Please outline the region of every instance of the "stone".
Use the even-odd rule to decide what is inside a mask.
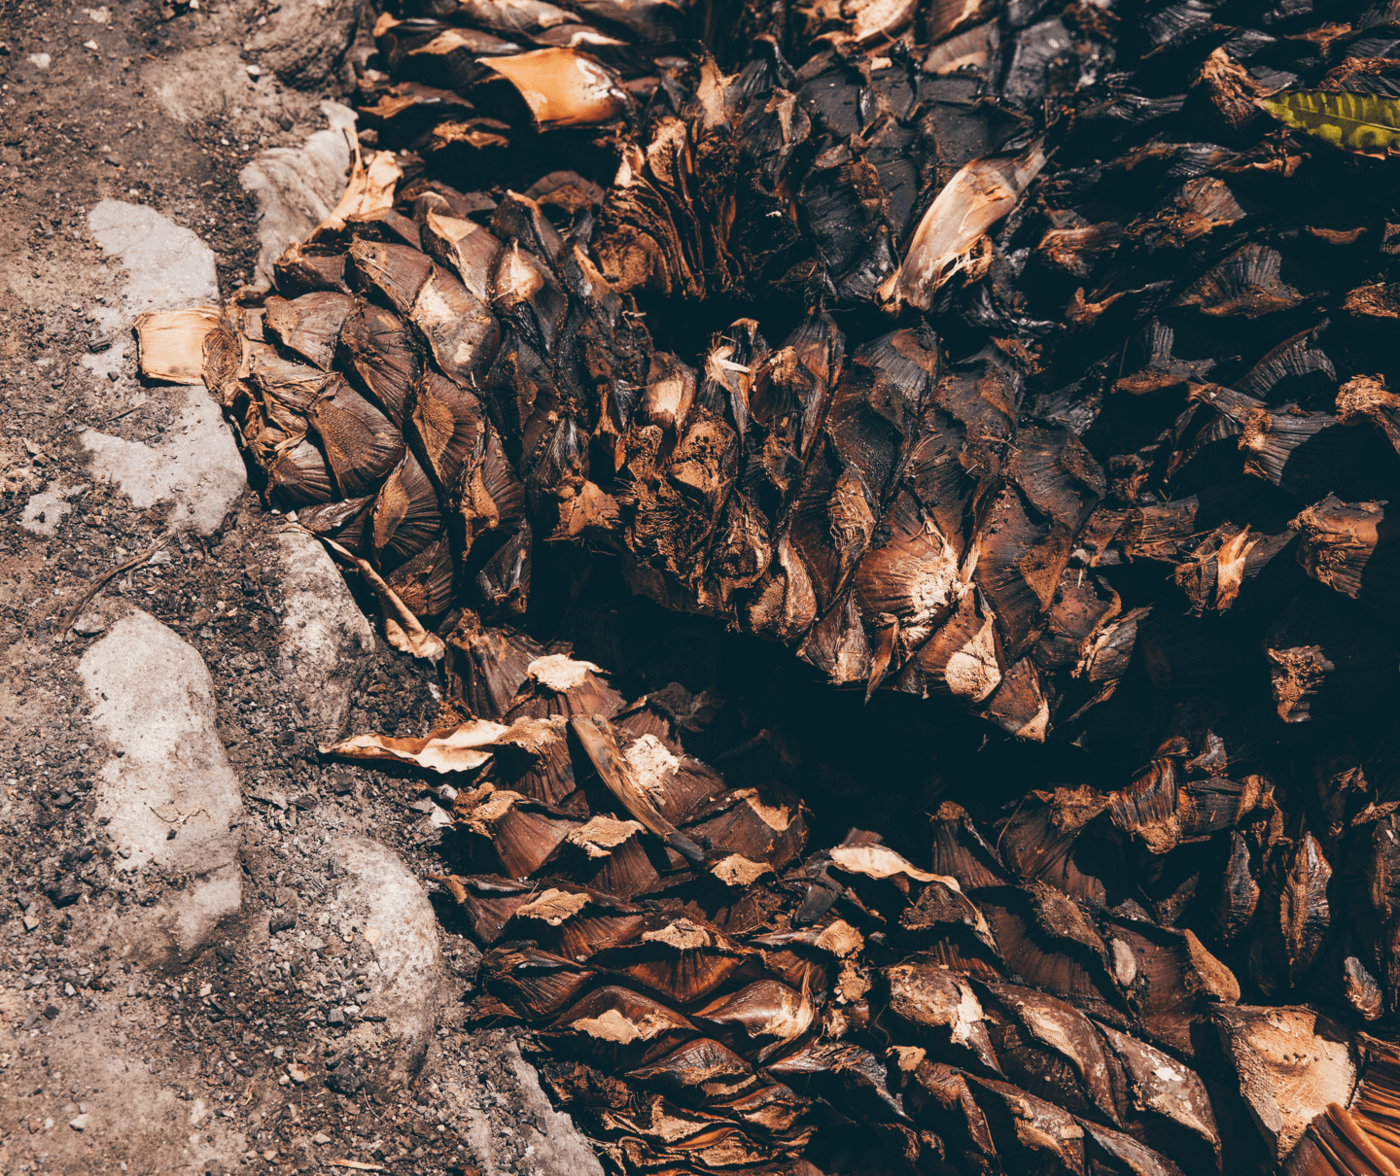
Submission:
[[[555,1110],[540,1086],[538,1074],[523,1058],[515,1041],[507,1041],[505,1053],[517,1085],[512,1104],[517,1108],[513,1117],[517,1124],[535,1124],[535,1131],[530,1133],[531,1165],[535,1169],[560,1176],[603,1176],[602,1166],[586,1139],[567,1114]],[[498,1123],[480,1109],[469,1106],[466,1110],[469,1122],[465,1137],[484,1176],[496,1176],[516,1170],[516,1152],[513,1139],[497,1134]]]
[[[147,310],[174,309],[199,303],[218,303],[219,297],[214,254],[191,229],[182,227],[150,207],[104,198],[88,214],[89,229],[105,252],[119,256],[130,277],[121,294],[131,316]]]
[[[73,1119],[69,1121],[69,1125],[73,1130],[81,1132],[86,1129],[90,1121],[90,1116],[86,1113],[81,1113]]]
[[[351,159],[351,147],[356,119],[355,112],[340,104],[326,101],[320,104],[330,126],[311,135],[301,147],[279,147],[262,151],[238,173],[241,185],[255,196],[259,206],[258,233],[260,248],[256,266],[258,285],[271,285],[273,263],[292,244],[301,240],[331,212],[345,190]]]
[[[105,622],[101,617],[100,613],[89,608],[75,621],[71,627],[72,632],[80,636],[93,636],[105,630]]]
[[[352,694],[366,664],[365,654],[375,649],[375,634],[323,545],[304,530],[284,531],[277,535],[281,553],[284,613],[282,617],[279,668],[282,678],[294,684],[296,699],[318,743],[331,742],[342,736]]]
[[[286,796],[281,790],[266,786],[258,786],[249,790],[247,794],[250,798],[272,805],[281,811],[286,811],[289,803]]]
[[[326,1084],[334,1092],[342,1095],[349,1096],[354,1094],[364,1086],[365,1076],[359,1065],[353,1062],[343,1063],[327,1075]]]
[[[248,48],[286,84],[303,89],[313,89],[334,78],[340,71],[357,32],[361,6],[358,0],[281,0],[251,40]]]
[[[173,499],[176,505],[169,518],[171,525],[187,523],[205,535],[213,534],[246,485],[246,471],[236,445],[212,396],[202,387],[175,388],[179,416],[166,433],[164,443],[156,447],[91,430],[82,433],[82,443],[91,455],[91,472],[118,484],[140,510],[164,500]]]
[[[192,523],[203,535],[212,533],[247,483],[243,462],[217,404],[203,387],[168,386],[150,389],[147,396],[167,398],[178,415],[158,447],[131,441],[90,429],[81,434],[96,475],[118,483],[140,510],[170,498],[176,502],[171,524]],[[96,204],[88,214],[89,229],[106,252],[119,257],[128,274],[120,307],[100,307],[94,312],[100,328],[115,339],[112,347],[83,357],[83,364],[100,378],[121,374],[135,316],[151,309],[173,309],[194,304],[218,304],[219,297],[213,252],[194,233],[146,206],[108,199]]]
[[[66,499],[72,491],[61,483],[55,483],[47,490],[30,497],[20,519],[20,525],[36,535],[49,536],[54,533],[61,518],[72,509]]]
[[[140,82],[154,101],[168,117],[182,124],[193,124],[222,115],[224,138],[230,131],[236,139],[246,133],[247,117],[252,111],[274,117],[282,107],[273,88],[262,85],[248,74],[237,43],[214,37],[201,37],[184,49],[166,48],[164,52],[143,57],[140,67]]]
[[[419,1069],[434,1033],[437,1009],[447,997],[446,975],[439,948],[436,915],[422,884],[397,854],[381,844],[359,837],[340,837],[329,847],[346,876],[339,884],[337,901],[349,910],[363,912],[358,925],[380,930],[364,982],[371,996],[363,1011],[366,1020],[383,1018],[382,1023],[359,1023],[352,1032],[353,1045],[389,1047],[391,1071],[396,1080],[405,1080]]]
[[[239,913],[242,895],[236,836],[229,826],[243,814],[239,788],[216,730],[216,709],[212,679],[198,652],[170,629],[143,611],[133,610],[83,654],[77,669],[90,701],[92,726],[124,754],[112,756],[97,774],[96,811],[115,844],[131,847],[130,857],[113,858],[113,868],[122,873],[153,862],[190,880],[184,888],[170,892],[152,907],[125,914],[117,931],[140,956],[190,958],[207,944],[222,923]],[[171,828],[179,829],[176,840],[165,837]]]

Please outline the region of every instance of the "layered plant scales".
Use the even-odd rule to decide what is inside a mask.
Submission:
[[[1400,57],[1400,16],[1383,5],[929,3],[691,4],[646,0],[417,0],[381,17],[359,111],[381,150],[360,161],[342,206],[277,263],[275,289],[142,326],[146,370],[179,379],[198,369],[232,418],[271,504],[324,538],[379,591],[394,641],[443,662],[444,725],[415,739],[361,734],[330,751],[405,764],[456,788],[443,885],[485,950],[473,1014],[531,1026],[549,1088],[622,1172],[1168,1173],[1400,1173],[1394,1022],[1400,995],[1396,764],[1390,709],[1400,655],[1392,498],[1400,470],[1392,259],[1400,248],[1391,163],[1339,150],[1275,120],[1388,106]]]

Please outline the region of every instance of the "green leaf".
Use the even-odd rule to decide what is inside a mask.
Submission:
[[[1312,91],[1279,92],[1258,102],[1263,108],[1289,126],[1307,133],[1339,148],[1368,155],[1384,156],[1392,151],[1400,152],[1400,100],[1367,93]]]

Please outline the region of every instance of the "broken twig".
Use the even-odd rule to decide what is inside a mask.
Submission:
[[[59,629],[58,638],[63,638],[82,613],[109,581],[125,572],[139,567],[174,538],[176,533],[173,528],[165,532],[147,549],[137,556],[110,569],[98,577],[65,617]]]

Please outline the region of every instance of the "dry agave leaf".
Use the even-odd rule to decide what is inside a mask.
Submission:
[[[357,147],[354,165],[348,185],[339,202],[313,233],[313,237],[325,232],[342,230],[348,218],[363,215],[392,206],[396,187],[403,174],[392,152],[385,151],[375,152],[366,166]]]
[[[910,0],[874,0],[874,2],[848,5],[853,14],[850,36],[860,44],[883,41],[892,38],[910,24],[920,6]]]
[[[574,716],[569,724],[605,785],[636,820],[694,865],[704,863],[704,851],[666,819],[646,793],[617,745],[611,725],[602,716]]]
[[[695,1035],[696,1027],[684,1016],[652,998],[618,986],[609,985],[589,993],[559,1017],[549,1034],[595,1056],[631,1068],[645,1065],[668,1053],[684,1040]]]
[[[137,317],[135,324],[138,340],[140,369],[143,375],[152,379],[183,384],[197,384],[203,380],[205,338],[221,322],[221,312],[217,307],[199,305],[179,310],[145,313]]]
[[[697,1018],[743,1034],[750,1040],[777,1039],[775,1044],[796,1040],[811,1026],[817,1011],[805,979],[800,992],[771,978],[751,983],[738,991],[716,998],[695,1014]]]
[[[393,648],[436,662],[444,656],[446,647],[442,639],[425,628],[371,565],[332,540],[321,537],[328,547],[362,574],[379,597],[384,611],[385,634]]]
[[[992,155],[972,160],[957,172],[926,211],[912,237],[903,266],[880,287],[879,300],[893,311],[905,302],[925,311],[930,307],[934,293],[958,273],[977,265],[979,244],[990,227],[1009,214],[1048,159],[1039,140],[1018,156]]]
[[[1400,100],[1369,93],[1314,91],[1280,92],[1258,102],[1264,109],[1287,125],[1344,150],[1379,157],[1400,150]]]
[[[901,875],[923,882],[941,882],[955,890],[961,889],[955,878],[941,876],[918,869],[895,851],[882,844],[838,846],[829,851],[833,862],[844,870],[878,879]]]
[[[508,728],[488,720],[472,720],[456,727],[436,730],[421,738],[397,738],[370,734],[360,735],[320,748],[321,753],[359,759],[392,761],[412,764],[439,772],[467,771],[482,766],[492,755],[488,749]]]
[[[547,717],[554,714],[611,716],[621,707],[623,699],[601,676],[605,672],[599,665],[563,654],[548,654],[534,659],[527,668],[526,677],[507,714],[512,720],[524,717]]]
[[[984,1021],[983,1008],[966,977],[936,962],[917,958],[883,970],[889,993],[889,1008],[898,1021],[912,1030],[917,1040],[949,1046],[956,1058],[962,1050],[994,1072],[1001,1072]]]
[[[505,78],[519,93],[537,124],[543,128],[589,125],[607,122],[621,116],[627,110],[627,97],[612,74],[590,58],[566,48],[547,48],[505,57],[483,57],[480,62]]]

